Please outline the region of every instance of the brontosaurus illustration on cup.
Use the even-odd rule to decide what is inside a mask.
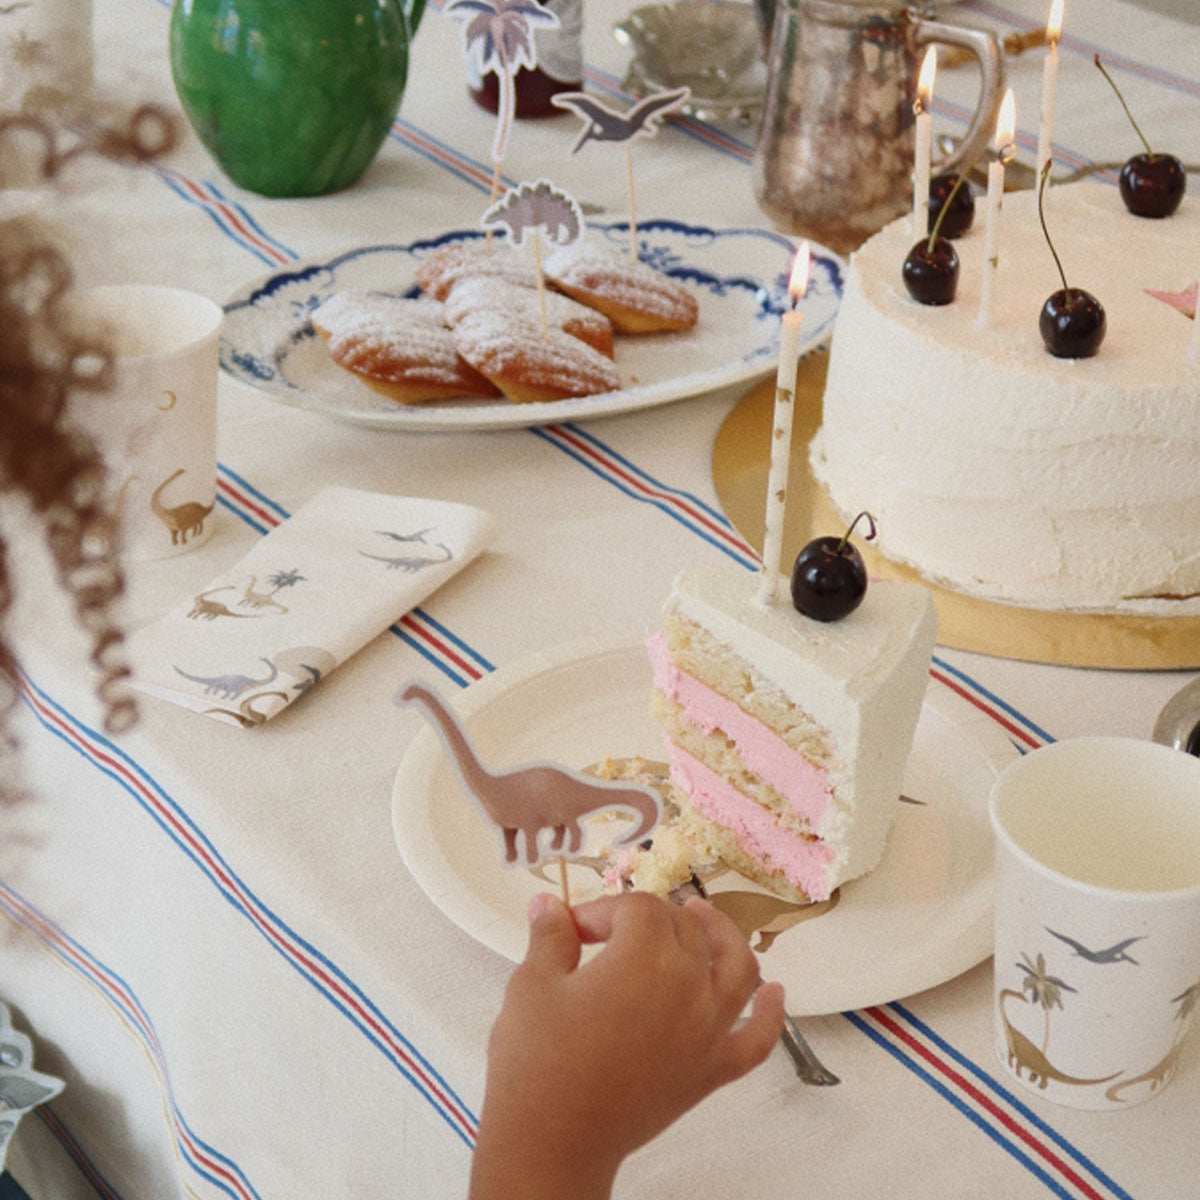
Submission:
[[[167,487],[186,472],[183,468],[178,468],[155,488],[150,498],[150,509],[171,533],[171,545],[185,545],[189,535],[199,536],[203,531],[204,522],[212,511],[215,501],[205,505],[195,501],[188,501],[172,506],[163,503],[162,496]]]

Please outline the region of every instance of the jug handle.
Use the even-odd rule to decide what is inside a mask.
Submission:
[[[404,0],[401,5],[407,20],[410,40],[416,33],[425,8],[425,0]]]
[[[979,105],[964,137],[951,155],[933,165],[934,173],[957,172],[974,165],[994,133],[1004,86],[1005,70],[999,42],[994,32],[951,25],[930,19],[920,19],[915,24],[914,42],[918,47],[936,42],[958,46],[970,52],[978,59],[982,73]]]

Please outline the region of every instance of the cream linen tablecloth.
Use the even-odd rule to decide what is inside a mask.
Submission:
[[[220,389],[220,503],[215,537],[199,551],[131,574],[127,622],[148,622],[243,556],[264,532],[327,484],[470,503],[496,515],[499,533],[490,550],[271,723],[245,732],[144,697],[140,725],[114,743],[104,736],[68,613],[42,586],[46,567],[34,547],[20,556],[27,597],[16,619],[27,686],[17,717],[32,798],[3,812],[0,845],[0,994],[38,1046],[37,1066],[68,1081],[61,1096],[22,1123],[9,1162],[35,1199],[262,1197],[266,1200],[463,1196],[483,1088],[485,1040],[511,966],[442,917],[404,869],[390,832],[391,781],[421,718],[391,702],[398,684],[415,676],[448,693],[561,640],[648,629],[678,568],[728,561],[696,520],[693,499],[713,506],[710,445],[737,391],[576,426],[482,434],[386,435],[285,408],[224,377]],[[1115,1116],[1064,1111],[1008,1089],[992,1051],[988,963],[938,988],[876,1008],[804,1021],[812,1042],[844,1082],[832,1090],[800,1087],[784,1054],[709,1100],[626,1164],[616,1190],[622,1199],[832,1197],[1181,1200],[1197,1195],[1200,1039],[1194,1039],[1167,1094]],[[434,4],[415,39],[412,79],[391,139],[356,188],[316,200],[266,200],[232,187],[192,137],[160,167],[91,166],[72,180],[62,206],[80,275],[88,282],[135,280],[190,287],[222,301],[246,282],[299,257],[437,232],[483,206],[492,120],[469,103],[462,86],[458,28]],[[1090,60],[1101,49],[1153,139],[1192,163],[1200,159],[1200,38],[1195,27],[1118,0],[1068,0],[1055,128],[1060,161],[1123,159],[1137,146]],[[1023,748],[1077,733],[1149,735],[1156,712],[1189,675],[1060,670],[939,650],[940,673]],[[639,212],[727,225],[764,225],[750,188],[748,132],[688,122],[637,148]],[[165,54],[169,7],[163,0],[95,0],[96,76],[106,96],[176,105]],[[570,118],[518,128],[504,170],[512,181],[549,174],[583,201],[625,216],[624,171],[594,155],[567,156],[578,125]],[[628,55],[608,33],[633,1],[587,4],[588,87],[617,95]],[[1004,33],[1045,21],[1039,0],[972,0],[956,14]],[[1013,64],[1023,159],[1033,159],[1042,61],[1035,52]],[[971,73],[938,82],[938,129],[962,128]]]

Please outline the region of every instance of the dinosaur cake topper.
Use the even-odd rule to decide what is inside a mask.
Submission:
[[[620,144],[625,148],[631,255],[637,259],[637,226],[631,143],[638,138],[650,138],[657,135],[662,121],[667,115],[680,109],[690,100],[690,89],[685,86],[674,90],[656,92],[640,100],[624,111],[619,111],[582,92],[560,93],[551,98],[551,104],[575,112],[585,123],[572,149],[573,154],[590,140]]]
[[[494,231],[503,229],[512,245],[520,247],[528,240],[532,245],[534,259],[541,330],[544,341],[548,335],[545,295],[545,282],[542,268],[540,239],[543,235],[554,244],[564,246],[575,243],[584,231],[584,220],[580,206],[573,196],[544,178],[533,182],[524,182],[510,188],[485,211],[481,223],[490,238]]]
[[[572,244],[582,234],[584,221],[579,204],[569,193],[544,178],[533,182],[523,182],[509,189],[484,212],[481,223],[485,229],[503,229],[514,246],[522,246],[528,234],[545,235],[552,243],[562,246]]]
[[[637,819],[636,827],[616,844],[629,846],[646,838],[661,818],[661,800],[652,790],[623,782],[597,779],[550,762],[536,762],[501,770],[489,769],[480,760],[456,715],[429,689],[416,683],[404,687],[396,698],[401,703],[419,702],[442,740],[462,784],[485,815],[500,828],[503,838],[505,864],[516,865],[523,858],[524,865],[535,868],[549,858],[561,860],[580,854],[583,842],[582,819],[603,812],[627,813]],[[549,845],[543,845],[543,833],[550,833]],[[523,854],[518,853],[518,838],[523,839]]]

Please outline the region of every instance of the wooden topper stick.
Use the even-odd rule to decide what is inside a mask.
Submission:
[[[625,141],[625,151],[627,174],[627,189],[629,209],[630,250],[632,258],[636,261],[638,257],[637,238],[637,225],[632,157],[631,141]]]
[[[498,159],[494,165],[489,198],[489,208],[494,205],[500,194],[501,184],[501,164]],[[485,239],[485,244],[490,251],[494,234],[494,228],[490,226],[486,228]]]
[[[532,236],[532,243],[537,283],[537,294],[542,338],[543,342],[549,341],[549,330],[546,306],[545,285],[541,254],[541,237],[535,229]]]

